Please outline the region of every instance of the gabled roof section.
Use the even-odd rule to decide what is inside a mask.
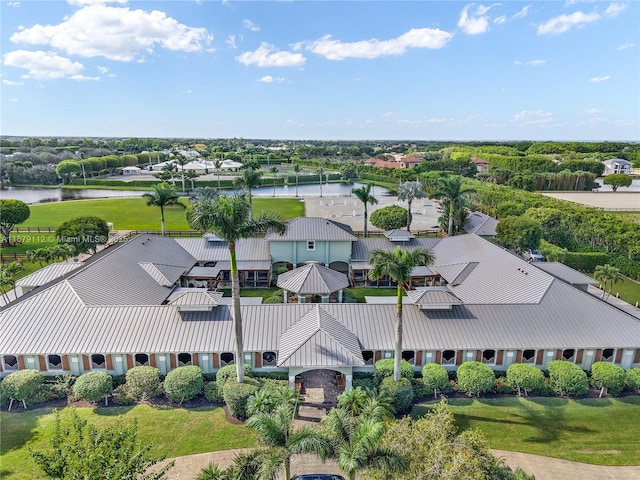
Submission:
[[[367,261],[370,250],[386,250],[391,251],[395,249],[398,245],[383,237],[370,237],[366,238],[359,238],[352,246],[351,261]],[[437,238],[427,238],[422,237],[415,238],[403,243],[401,247],[408,250],[412,250],[418,248],[423,248],[431,250],[443,239]]]
[[[180,306],[189,305],[198,305],[217,306],[220,302],[223,296],[223,292],[216,292],[210,291],[200,288],[181,288],[175,290],[169,297],[167,301],[168,304]]]
[[[415,235],[409,231],[402,229],[395,229],[389,230],[384,232],[384,236],[392,242],[405,242],[414,239]]]
[[[42,268],[16,281],[16,286],[27,287],[37,287],[45,284],[57,279],[74,270],[84,265],[82,262],[74,263],[64,263],[53,263]]]
[[[230,255],[227,241],[209,241],[207,238],[195,237],[193,238],[178,238],[174,240],[181,246],[199,262],[230,261]],[[270,255],[268,243],[261,238],[247,238],[245,239],[239,239],[236,243],[236,253],[238,261],[243,260],[259,260],[270,261]]]
[[[82,301],[88,305],[161,305],[169,294],[171,286],[196,263],[196,259],[171,238],[143,234],[128,241],[69,277],[68,282]]]
[[[595,285],[599,283],[598,281],[560,262],[532,262],[531,264],[557,278],[571,285]]]
[[[437,265],[432,268],[446,280],[449,285],[457,285],[463,282],[478,264],[478,262],[470,262],[466,263],[460,263],[448,265]]]
[[[496,229],[498,222],[498,220],[481,212],[472,212],[469,216],[463,228],[468,233],[474,233],[481,236],[496,236]]]
[[[365,364],[361,352],[360,342],[354,333],[348,329],[325,310],[317,306],[304,315],[292,326],[280,336],[278,352],[278,367],[306,366],[361,366]]]
[[[349,286],[349,281],[346,275],[318,264],[312,263],[279,275],[277,283],[278,287],[292,292],[304,294],[329,294],[340,290]]]
[[[282,235],[272,232],[267,233],[265,239],[269,241],[305,241],[309,240],[322,241],[356,241],[357,239],[349,226],[327,219],[319,217],[299,217],[287,221],[287,231]]]
[[[414,290],[407,291],[407,295],[413,304],[417,305],[421,308],[426,309],[440,309],[444,308],[448,309],[455,305],[459,305],[463,303],[445,287],[427,287]]]

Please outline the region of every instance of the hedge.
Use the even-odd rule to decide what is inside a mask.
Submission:
[[[394,358],[389,359],[382,359],[375,362],[374,369],[374,377],[378,382],[387,377],[393,377],[394,373]],[[401,377],[411,380],[414,376],[413,366],[408,362],[403,359],[401,360],[400,371]]]
[[[552,388],[560,395],[584,395],[588,390],[588,379],[586,373],[577,365],[570,362],[559,360],[553,360],[548,365],[549,377]]]
[[[45,379],[40,372],[36,370],[27,369],[12,373],[5,377],[0,386],[2,390],[2,396],[9,399],[20,401],[26,409],[27,404],[31,404],[37,396]]]
[[[625,384],[625,372],[623,368],[614,364],[607,362],[597,362],[592,365],[590,382],[593,387],[601,389],[600,397],[605,393],[618,394],[623,391]]]
[[[458,385],[463,391],[477,395],[492,391],[494,386],[495,376],[493,370],[486,364],[476,361],[466,361],[457,369],[457,379]]]
[[[126,376],[126,389],[134,398],[145,400],[162,395],[162,387],[160,377],[160,371],[158,368],[149,366],[137,366],[127,371]]]
[[[542,389],[544,385],[544,374],[540,369],[532,365],[515,363],[508,367],[506,379],[508,384],[517,390],[520,397],[523,390],[526,397],[529,391],[538,391]]]
[[[247,418],[247,402],[250,396],[256,393],[259,388],[259,384],[251,379],[246,379],[245,383],[238,383],[236,379],[232,378],[225,382],[223,389],[223,394],[224,400],[232,416],[242,419]]]
[[[627,370],[625,378],[625,386],[631,389],[636,390],[640,393],[640,368],[634,368]]]
[[[80,399],[90,402],[98,402],[104,398],[106,405],[107,401],[107,396],[113,391],[113,377],[106,372],[102,371],[93,371],[82,374],[78,377],[72,387],[74,396]]]
[[[177,402],[181,404],[185,401],[191,400],[202,392],[204,381],[202,369],[198,366],[182,366],[170,371],[167,375],[163,383],[164,390],[167,397],[173,402]]]
[[[237,379],[236,364],[231,364],[220,368],[217,372],[216,376],[216,380],[219,390],[223,391],[226,382],[230,379]],[[251,377],[252,373],[251,366],[247,364],[244,364],[244,373],[245,377]]]
[[[381,382],[379,390],[380,394],[389,396],[394,409],[394,413],[397,414],[404,412],[410,407],[414,397],[414,390],[410,380],[402,376],[398,382],[394,381],[393,377],[385,377]]]
[[[428,363],[423,366],[422,370],[423,382],[427,391],[432,392],[435,399],[437,396],[437,391],[444,392],[449,385],[449,379],[447,370],[442,365],[434,363]]]

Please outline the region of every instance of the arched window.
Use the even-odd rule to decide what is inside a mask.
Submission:
[[[3,358],[3,366],[4,370],[17,370],[18,368],[18,361],[16,356],[12,355],[4,355]]]
[[[601,361],[609,362],[613,362],[615,358],[615,349],[611,348],[607,348],[602,351]]]
[[[482,357],[482,363],[489,364],[495,364],[496,360],[496,355],[495,350],[489,349],[485,350],[483,350]]]
[[[408,362],[413,365],[415,364],[415,351],[412,351],[406,350],[402,352],[402,359],[406,360]]]
[[[366,350],[368,351],[362,351],[362,356],[365,362],[365,364],[369,365],[373,365],[374,361],[374,351],[370,351]]]
[[[192,365],[192,355],[189,353],[180,353],[177,355],[178,365],[179,366],[185,366]]]
[[[562,360],[571,361],[571,362],[575,361],[575,349],[566,349],[562,351]]]
[[[225,352],[220,355],[220,360],[221,366],[225,366],[227,365],[234,364],[234,354],[229,352]]]
[[[275,352],[268,351],[262,353],[262,365],[265,366],[276,366],[276,363],[277,357]]]
[[[522,354],[522,363],[532,364],[535,363],[535,359],[536,351],[531,349],[527,349],[529,350],[524,350]]]
[[[442,355],[441,364],[446,365],[453,365],[455,364],[455,360],[456,352],[453,350],[446,350],[442,352]]]
[[[148,355],[143,353],[138,353],[140,354],[135,354],[134,358],[135,360],[135,366],[149,366],[149,357]]]
[[[91,365],[92,369],[102,369],[106,368],[106,360],[104,355],[100,354],[92,354],[91,357]]]
[[[58,370],[62,369],[62,359],[60,355],[52,354],[47,356],[48,368],[48,369],[53,370]]]

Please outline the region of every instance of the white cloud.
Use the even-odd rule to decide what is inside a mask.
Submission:
[[[24,82],[19,82],[8,80],[2,80],[2,84],[8,86],[17,86],[24,85]]]
[[[589,115],[600,115],[604,113],[604,112],[596,108],[590,108],[592,109],[588,109],[584,112],[587,113]]]
[[[257,82],[268,83],[272,83],[276,82],[277,83],[281,83],[285,81],[285,77],[274,77],[270,75],[266,75],[257,80],[259,81]]]
[[[525,18],[528,14],[528,12],[530,8],[530,6],[526,6],[512,16],[512,18],[516,19],[521,18]]]
[[[255,31],[260,31],[260,27],[252,22],[251,20],[247,19],[243,19],[243,23],[244,27],[251,31],[257,32]]]
[[[3,64],[7,66],[11,66],[28,70],[27,74],[23,75],[23,78],[28,78],[42,80],[64,78],[71,78],[79,75],[84,68],[82,64],[60,56],[52,52],[36,51],[17,50],[5,54],[3,58]]]
[[[229,35],[227,38],[227,40],[225,42],[230,48],[235,49],[237,48],[236,40],[236,36],[234,35]]]
[[[366,58],[371,59],[386,55],[399,55],[404,54],[408,48],[421,48],[438,49],[444,47],[454,35],[438,29],[421,28],[411,30],[395,38],[387,40],[372,39],[353,42],[343,42],[332,39],[331,35],[327,35],[309,44],[306,49],[330,60],[343,60],[347,58]]]
[[[189,89],[184,92],[187,94],[192,94],[193,92],[193,91]]]
[[[505,15],[500,16],[497,17],[492,21],[496,24],[502,24],[506,22],[506,20],[507,20]]]
[[[538,26],[537,31],[538,35],[547,34],[556,34],[565,33],[575,26],[579,28],[589,23],[595,22],[602,17],[596,12],[589,13],[585,13],[578,11],[571,14],[565,14],[552,18],[545,23]]]
[[[6,3],[6,6],[11,7],[17,8],[20,7],[21,3],[22,2],[16,1],[11,1]]]
[[[622,44],[617,47],[616,46],[616,50],[624,50],[626,49],[635,47],[637,45],[634,43],[624,43],[626,44]]]
[[[543,125],[551,123],[554,120],[552,112],[533,111],[524,110],[520,112],[513,115],[513,120],[520,123],[522,125]]]
[[[627,5],[620,3],[611,3],[607,8],[605,11],[605,15],[610,16],[615,16],[619,14],[627,8]]]
[[[9,98],[9,102],[15,103],[19,101],[19,99],[14,97],[13,98]]]
[[[99,81],[101,77],[90,77],[83,75],[78,74],[80,75],[73,75],[69,77],[70,79],[78,81]]]
[[[102,74],[107,74],[109,72],[109,68],[107,67],[101,66],[97,66],[98,71]]]
[[[301,66],[305,64],[306,58],[301,53],[293,53],[285,51],[275,51],[275,47],[265,42],[263,42],[257,50],[244,52],[236,58],[241,64],[246,65],[255,65],[261,67],[282,67]]]
[[[152,53],[156,44],[168,50],[189,52],[202,51],[214,38],[206,29],[187,26],[159,11],[131,10],[127,7],[113,7],[97,4],[92,4],[81,8],[57,25],[35,25],[29,28],[23,28],[10,37],[11,42],[34,45],[48,45],[71,55],[90,57],[102,56],[112,60],[131,61],[138,59],[142,52]]]
[[[533,59],[535,60],[526,61],[522,61],[518,60],[514,61],[515,66],[516,65],[534,66],[541,66],[545,64],[546,64],[547,60],[541,59]]]
[[[501,5],[496,3],[488,6],[479,5],[474,12],[470,13],[470,9],[474,4],[466,5],[461,12],[457,25],[466,33],[470,35],[474,35],[484,33],[489,30],[489,17],[487,14],[493,7]],[[503,23],[499,21],[496,23]]]
[[[591,83],[598,83],[609,80],[611,76],[607,75],[602,75],[604,76],[598,76],[590,78],[589,81]]]
[[[395,114],[395,113],[391,111],[388,111],[384,113],[383,112],[382,117],[387,118],[393,117]]]

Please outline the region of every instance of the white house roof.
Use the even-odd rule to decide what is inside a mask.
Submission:
[[[599,283],[598,281],[570,267],[559,262],[532,262],[531,264],[555,277],[572,285],[586,285],[590,284],[594,285]]]
[[[287,231],[281,235],[274,232],[268,233],[264,238],[269,241],[305,241],[309,240],[322,241],[356,241],[357,239],[350,228],[346,225],[323,218],[319,217],[299,217],[291,220],[287,221]]]
[[[42,268],[16,281],[16,286],[25,287],[35,287],[43,285],[61,277],[66,274],[84,265],[82,262],[73,263],[61,262],[59,263],[53,263]]]
[[[498,220],[481,212],[476,211],[470,214],[463,228],[468,233],[473,233],[482,236],[496,236],[496,229],[498,222]]]
[[[304,294],[329,294],[348,287],[349,281],[346,275],[318,264],[312,263],[289,271],[278,276],[277,285],[278,287],[288,291]]]
[[[445,287],[423,287],[415,290],[411,290],[407,292],[407,295],[413,304],[420,305],[459,305],[463,303]]]

